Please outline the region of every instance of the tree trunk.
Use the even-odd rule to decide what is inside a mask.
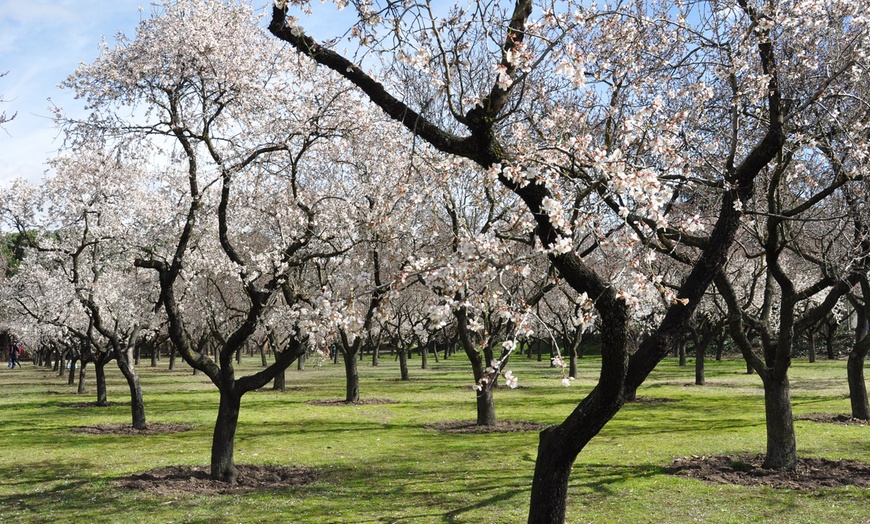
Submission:
[[[493,387],[484,387],[482,391],[477,391],[476,403],[477,411],[477,419],[476,424],[479,426],[492,426],[496,425],[496,416],[493,392]]]
[[[762,468],[769,469],[780,469],[791,470],[795,469],[797,462],[796,442],[790,394],[790,387],[787,375],[778,379],[772,377],[764,380],[765,402],[767,437],[767,450]]]
[[[119,368],[126,380],[130,391],[131,405],[132,425],[134,429],[141,430],[145,429],[147,425],[145,416],[144,403],[139,377],[129,359],[124,351],[117,351],[115,356]]]
[[[398,356],[400,367],[400,375],[402,381],[409,381],[409,374],[407,358],[407,351],[403,348],[398,348]]]
[[[716,356],[716,361],[721,361],[723,356],[724,349],[725,334],[723,330],[717,337]]]
[[[528,524],[562,524],[565,520],[568,482],[576,455],[572,458],[560,444],[561,439],[553,438],[552,434],[559,430],[559,425],[544,430],[540,433],[537,458],[535,464]]]
[[[149,344],[151,348],[151,362],[150,367],[155,368],[157,367],[158,359],[158,346],[155,342],[154,344]]]
[[[870,420],[870,402],[868,402],[868,396],[864,374],[864,364],[870,343],[859,344],[849,353],[847,364],[847,373],[852,417],[864,420]]]
[[[623,405],[618,394],[614,391],[603,393],[604,389],[599,385],[583,400],[566,420],[561,424],[547,428],[540,433],[539,443],[532,486],[528,524],[562,524],[565,520],[567,491],[569,478],[573,464],[577,456],[589,442],[615,415]]]
[[[379,355],[380,345],[381,344],[377,343],[373,345],[372,354],[372,366],[375,367],[379,366]]]
[[[285,391],[286,387],[286,375],[284,371],[280,371],[275,377],[273,381],[273,390],[278,391]]]
[[[815,334],[814,330],[810,329],[807,334],[808,338],[809,352],[809,356],[808,358],[810,363],[816,363],[816,353]]]
[[[168,368],[170,371],[175,369],[176,355],[176,349],[174,344],[171,344],[169,350],[169,364]]]
[[[68,385],[73,385],[75,382],[75,376],[77,365],[77,360],[74,358],[70,358],[69,362]]]
[[[677,350],[679,361],[679,366],[684,368],[687,364],[686,347],[686,342],[685,338],[681,338],[678,342],[677,346]]]
[[[107,395],[107,389],[105,371],[105,365],[107,361],[107,355],[101,354],[95,364],[95,374],[97,394],[97,400],[96,402],[98,406],[108,406]]]
[[[306,354],[303,354],[298,357],[297,362],[297,370],[300,371],[304,371],[305,367]]]
[[[86,373],[86,368],[87,362],[83,359],[79,368],[77,394],[84,394],[86,391],[85,387]]]
[[[345,402],[351,403],[359,401],[359,386],[358,363],[354,354],[342,349],[342,353],[345,366],[346,378],[346,395]]]
[[[696,347],[695,366],[695,385],[701,386],[705,384],[705,361],[706,345],[702,344],[698,344]]]
[[[216,480],[235,484],[237,473],[234,462],[234,443],[235,433],[237,428],[241,397],[228,388],[221,388],[220,393],[220,399],[218,415],[215,426],[213,437],[211,457],[211,477]]]
[[[422,344],[419,346],[421,358],[421,369],[427,369],[428,365],[428,347]]]

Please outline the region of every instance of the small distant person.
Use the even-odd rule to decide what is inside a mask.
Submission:
[[[20,369],[21,365],[19,359],[21,351],[21,348],[19,344],[13,344],[10,350],[9,361],[8,367],[14,369],[17,364]]]

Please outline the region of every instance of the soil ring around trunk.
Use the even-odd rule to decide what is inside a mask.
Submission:
[[[178,433],[197,429],[195,425],[176,423],[157,423],[153,422],[147,424],[145,430],[134,429],[130,423],[117,423],[99,424],[72,428],[72,432],[81,434],[102,435],[152,435]]]
[[[820,423],[829,423],[843,425],[870,426],[870,420],[855,418],[848,414],[813,413],[795,416],[795,420],[805,420]]]
[[[311,400],[306,402],[306,404],[318,406],[347,406],[351,405],[355,406],[364,405],[372,405],[395,404],[398,402],[396,401],[388,399],[361,399],[354,402],[348,402],[344,400]]]
[[[703,457],[696,456],[678,458],[666,469],[669,474],[686,476],[714,483],[753,486],[765,486],[774,488],[807,491],[815,491],[820,489],[853,486],[865,488],[870,486],[870,464],[851,460],[833,460],[817,458],[800,458],[794,471],[762,469],[761,465],[764,459],[764,455],[725,455],[727,456]]]
[[[475,421],[467,420],[462,421],[451,421],[429,424],[422,426],[427,429],[433,429],[443,433],[460,434],[471,434],[504,433],[530,431],[540,431],[547,427],[547,424],[519,421],[497,421],[496,425],[488,426],[477,425]]]
[[[315,472],[312,468],[290,466],[270,465],[256,465],[236,464],[238,475],[236,483],[229,483],[212,479],[207,466],[171,466],[151,470],[143,473],[117,479],[110,483],[115,487],[162,496],[173,497],[195,494],[239,494],[266,489],[280,489],[309,484],[317,478]]]

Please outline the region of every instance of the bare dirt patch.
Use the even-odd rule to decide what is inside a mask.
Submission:
[[[208,467],[202,466],[173,466],[155,469],[147,472],[115,480],[112,484],[117,487],[164,496],[171,496],[195,494],[236,494],[265,489],[279,489],[308,484],[316,478],[314,470],[310,468],[272,465],[251,465],[237,464],[238,476],[236,483],[229,483],[210,479]]]
[[[760,467],[763,462],[763,455],[747,455],[714,457],[685,457],[676,459],[668,468],[668,473],[675,475],[682,475],[715,483],[756,486],[766,486],[774,488],[814,491],[823,488],[851,486],[870,487],[870,464],[848,460],[832,460],[816,458],[800,458],[795,471],[767,470]]]
[[[387,399],[361,399],[355,402],[347,402],[343,400],[311,400],[306,403],[310,405],[325,406],[337,406],[360,405],[373,405],[394,404],[398,402]]]
[[[149,423],[144,430],[134,429],[131,424],[117,423],[75,427],[71,432],[84,434],[101,435],[109,434],[114,435],[151,435],[177,433],[191,430],[197,427],[189,424],[171,423]]]
[[[98,408],[118,406],[130,406],[130,402],[108,402],[104,404],[99,404],[96,402],[77,402],[73,403],[62,404],[64,407],[75,408],[79,409],[92,408]]]
[[[529,431],[540,431],[548,425],[533,422],[513,421],[499,421],[493,426],[479,426],[473,421],[465,420],[467,421],[451,421],[423,425],[426,429],[434,429],[443,433],[466,434],[503,433]]]
[[[830,423],[842,425],[852,425],[865,426],[870,425],[870,421],[852,417],[851,415],[845,414],[815,413],[800,415],[794,417],[798,420],[806,420],[821,423]]]

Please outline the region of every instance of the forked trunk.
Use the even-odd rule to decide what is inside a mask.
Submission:
[[[232,390],[221,389],[218,415],[213,435],[211,458],[211,477],[216,480],[233,483],[237,480],[237,472],[234,462],[234,443],[235,433],[237,428],[241,397]]]
[[[797,462],[796,441],[791,402],[789,381],[787,375],[780,378],[771,378],[764,381],[767,440],[767,450],[762,468],[791,470],[795,469]]]

